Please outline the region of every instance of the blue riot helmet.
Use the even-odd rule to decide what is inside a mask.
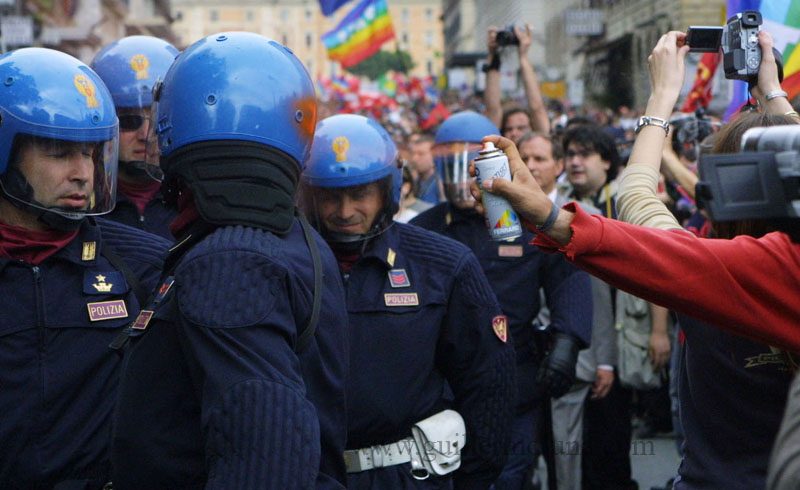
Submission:
[[[103,80],[112,95],[119,119],[120,131],[120,166],[128,176],[137,179],[150,178],[161,180],[163,175],[158,166],[157,152],[147,152],[147,140],[150,116],[150,110],[153,100],[153,89],[157,81],[163,79],[179,52],[173,45],[159,38],[138,35],[123,38],[108,45],[97,54],[92,62],[91,66]]]
[[[263,228],[276,233],[287,233],[294,221],[294,197],[300,173],[308,158],[316,124],[316,98],[313,84],[305,68],[289,49],[261,35],[244,32],[227,32],[206,37],[186,49],[175,61],[154,93],[154,135],[158,140],[168,199],[173,199],[185,188],[190,189],[202,220],[215,225],[245,225]]]
[[[367,240],[382,232],[390,225],[399,205],[402,180],[401,169],[398,165],[396,145],[386,130],[374,121],[362,116],[342,114],[329,117],[318,124],[309,162],[302,175],[303,189],[301,202],[305,211],[321,234],[334,246],[355,251],[366,244]],[[339,231],[333,230],[324,224],[330,219],[320,211],[326,201],[340,203],[345,198],[355,198],[369,183],[378,183],[383,204],[371,223],[366,223],[367,233]]]
[[[41,48],[23,48],[0,56],[0,153],[0,183],[5,198],[14,205],[34,215],[53,229],[76,230],[84,216],[108,213],[114,208],[117,173],[118,126],[112,98],[99,76],[82,62],[62,52]]]
[[[465,205],[474,201],[469,189],[469,184],[472,179],[468,170],[469,162],[475,158],[481,148],[481,141],[483,137],[492,134],[500,134],[499,130],[487,117],[472,111],[462,111],[453,115],[444,121],[436,132],[433,147],[434,160],[445,190],[445,194],[450,202],[457,205]]]

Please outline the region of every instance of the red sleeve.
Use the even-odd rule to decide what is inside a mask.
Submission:
[[[800,244],[794,244],[784,233],[772,233],[759,239],[743,236],[732,240],[704,239],[680,230],[667,231],[638,226],[585,213],[573,202],[563,208],[575,214],[571,227],[573,234],[572,241],[563,248],[541,233],[533,242],[547,251],[561,250],[576,265],[616,287],[655,303],[757,341],[800,352]]]

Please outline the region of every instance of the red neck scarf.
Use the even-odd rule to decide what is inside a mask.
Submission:
[[[147,205],[158,192],[161,187],[161,183],[150,179],[144,182],[134,181],[128,182],[118,179],[118,190],[129,200],[135,205],[138,210],[140,216],[144,214],[145,209]]]
[[[178,199],[178,215],[170,225],[170,231],[176,239],[180,239],[187,229],[201,217],[193,199],[193,194],[190,189],[185,188],[181,193]]]
[[[336,258],[342,270],[345,274],[349,274],[354,264],[358,259],[361,255],[358,253],[352,253],[348,254],[340,252],[333,250]]]
[[[10,225],[0,222],[0,255],[35,265],[39,264],[63,248],[77,236],[79,230],[65,232],[56,230],[37,231]]]

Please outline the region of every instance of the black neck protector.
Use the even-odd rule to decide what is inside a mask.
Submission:
[[[181,188],[185,185],[192,190],[198,211],[204,221],[217,226],[240,225],[259,228],[278,234],[285,234],[290,230],[294,219],[294,197],[300,174],[299,165],[290,155],[267,145],[247,141],[233,140],[216,140],[193,143],[178,149],[162,160],[162,168],[166,176],[165,184],[167,200],[174,203]]]

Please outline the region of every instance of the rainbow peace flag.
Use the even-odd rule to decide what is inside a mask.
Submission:
[[[782,53],[784,65],[784,80],[781,87],[789,94],[790,100],[800,94],[800,0],[727,0],[727,18],[731,17],[737,13],[746,10],[757,10],[761,12],[763,20],[762,28],[771,34],[774,40],[776,49]],[[734,87],[734,96],[724,118],[726,119],[741,107],[747,100],[747,82],[736,81]]]
[[[386,0],[362,0],[334,29],[325,34],[321,38],[327,49],[329,58],[340,62],[344,69],[357,64],[376,53],[382,44],[395,36],[390,18]]]

